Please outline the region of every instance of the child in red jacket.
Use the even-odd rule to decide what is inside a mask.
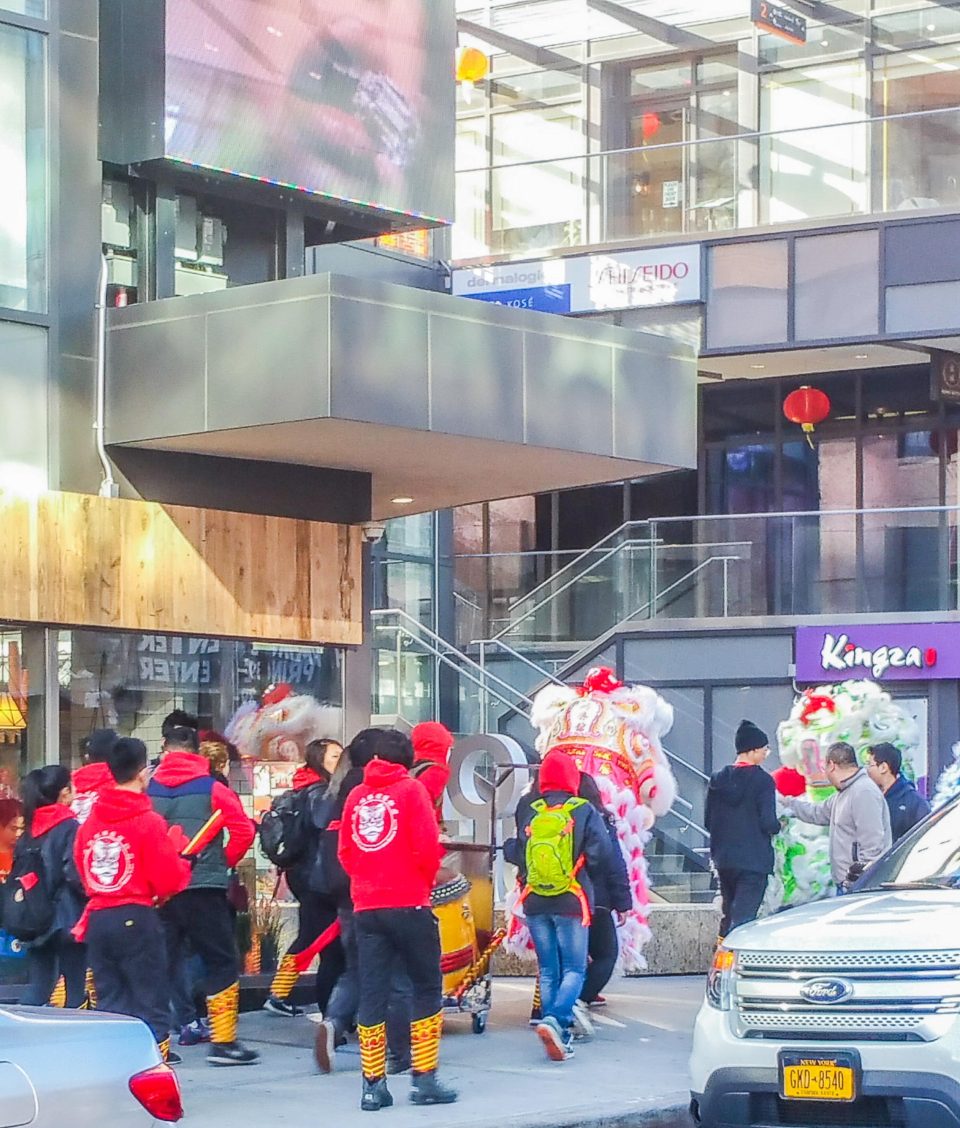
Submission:
[[[80,748],[83,766],[73,773],[72,782],[74,795],[70,805],[79,823],[83,825],[100,793],[116,786],[106,761],[109,750],[119,737],[113,729],[100,729],[92,732],[80,742]]]
[[[386,1086],[386,1021],[392,976],[398,960],[412,982],[411,1054],[413,1071],[412,1103],[427,1105],[453,1102],[458,1094],[440,1084],[436,1076],[442,1027],[439,929],[429,899],[441,857],[437,820],[425,788],[408,775],[414,759],[410,739],[395,730],[383,730],[377,739],[374,757],[365,768],[363,783],[350,793],[343,811],[338,853],[345,872],[350,876],[359,959],[360,998],[358,1016],[363,1082],[361,1109],[371,1111],[390,1106],[394,1101]]]
[[[411,732],[414,760],[410,774],[425,786],[436,810],[438,821],[441,821],[443,796],[450,777],[449,756],[455,741],[449,729],[437,722],[424,722],[414,726]]]
[[[100,1009],[138,1017],[150,1027],[166,1061],[169,1050],[169,991],[165,937],[156,907],[184,889],[191,879],[191,864],[179,855],[187,840],[180,827],[170,828],[145,795],[149,759],[145,745],[135,738],[120,738],[107,750],[107,762],[115,787],[102,791],[76,836],[75,859],[90,902],[77,930],[85,931],[89,961],[97,986]]]

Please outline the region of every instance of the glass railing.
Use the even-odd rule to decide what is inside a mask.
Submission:
[[[521,161],[457,172],[457,217],[453,232],[453,258],[465,260],[497,255],[537,256],[572,247],[616,244],[646,238],[674,238],[815,220],[908,211],[960,208],[960,106],[870,118],[852,112],[844,120],[822,125],[698,138],[674,143],[652,141],[639,147],[536,161]]]
[[[489,637],[500,637],[513,648],[549,643],[585,644],[618,626],[649,619],[713,619],[746,616],[786,616],[953,611],[960,609],[960,553],[957,534],[960,507],[920,507],[904,509],[869,509],[661,519],[627,523],[528,592],[518,591],[510,604],[508,621],[488,621]]]

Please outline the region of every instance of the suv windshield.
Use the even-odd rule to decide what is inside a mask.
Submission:
[[[854,887],[855,892],[875,891],[893,888],[960,888],[960,798],[952,801],[919,824],[890,851],[875,864]]]

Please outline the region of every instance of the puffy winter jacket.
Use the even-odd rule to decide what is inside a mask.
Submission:
[[[81,880],[74,861],[74,844],[79,825],[70,808],[62,804],[54,803],[37,809],[29,829],[18,842],[14,855],[34,843],[39,844],[54,909],[54,920],[50,930],[27,946],[34,947],[46,944],[57,932],[69,933],[81,917],[86,902]]]

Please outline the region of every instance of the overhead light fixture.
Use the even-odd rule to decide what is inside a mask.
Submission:
[[[934,32],[936,29],[936,25],[933,23],[929,23],[931,24],[926,25],[926,30],[929,32]]]
[[[408,496],[398,496],[391,499],[392,504],[401,505],[406,505],[412,503],[414,499]]]
[[[855,359],[861,360],[869,358],[869,354],[864,353],[855,354]]]
[[[756,370],[764,370],[766,366],[761,363],[755,363],[750,365],[750,368]]]
[[[26,728],[26,721],[21,710],[9,692],[1,692],[0,697],[0,730],[19,731]]]

